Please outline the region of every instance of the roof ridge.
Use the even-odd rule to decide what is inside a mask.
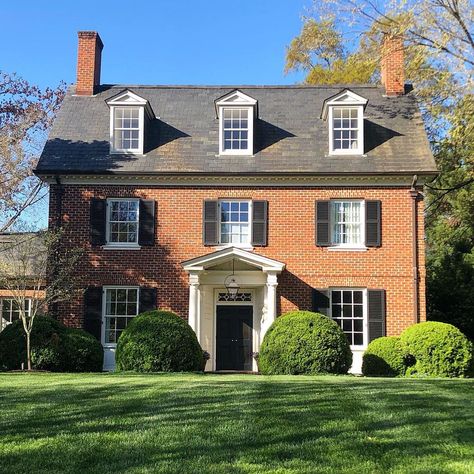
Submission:
[[[346,84],[314,85],[300,84],[278,85],[260,85],[242,84],[204,85],[168,85],[164,84],[160,85],[132,84],[103,84],[100,86],[101,90],[121,88],[135,88],[158,89],[168,89],[172,88],[181,89],[250,89],[328,89],[351,88],[368,88],[373,89],[382,88],[382,86],[378,84],[352,84],[348,83]]]

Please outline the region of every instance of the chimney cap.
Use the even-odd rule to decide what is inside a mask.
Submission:
[[[97,43],[102,50],[103,46],[103,43],[98,32],[94,31],[93,31],[81,30],[83,31],[78,31],[78,38],[91,39],[96,39]]]

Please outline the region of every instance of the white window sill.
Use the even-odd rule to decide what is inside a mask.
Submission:
[[[350,345],[350,350],[353,352],[366,352],[364,351],[368,348],[367,347],[366,345],[360,346],[356,346]]]
[[[330,251],[350,251],[363,252],[368,250],[368,247],[364,246],[356,246],[352,247],[346,246],[332,246],[327,248]]]
[[[214,156],[219,157],[255,157],[255,155],[254,154],[249,152],[247,153],[232,153],[228,152],[230,153],[221,153]]]
[[[222,249],[229,248],[233,247],[238,248],[245,250],[251,251],[255,249],[254,248],[252,245],[248,244],[220,244],[216,246],[219,250]]]
[[[125,245],[107,244],[103,246],[102,245],[102,249],[107,250],[140,250],[141,246],[137,244],[138,245]]]

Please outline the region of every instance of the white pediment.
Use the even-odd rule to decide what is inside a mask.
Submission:
[[[183,269],[188,272],[193,271],[200,271],[214,269],[220,269],[220,266],[230,261],[234,260],[250,266],[255,267],[263,271],[273,271],[279,273],[285,268],[285,264],[276,260],[239,248],[233,247],[227,247],[227,248],[220,250],[183,262],[182,263]]]
[[[327,119],[328,109],[331,106],[358,106],[365,107],[369,101],[367,99],[359,95],[348,89],[345,89],[335,95],[330,97],[324,101],[321,118],[325,120]]]
[[[109,107],[122,106],[138,106],[145,107],[146,112],[150,119],[154,119],[155,115],[149,103],[149,101],[131,91],[127,89],[106,100],[106,102]]]

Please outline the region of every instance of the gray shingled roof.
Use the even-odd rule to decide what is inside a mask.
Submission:
[[[93,97],[75,96],[72,87],[68,92],[51,132],[37,167],[37,174],[60,173],[122,173],[131,174],[154,173],[201,173],[205,174],[234,173],[307,173],[321,174],[344,173],[434,173],[436,168],[413,93],[394,98],[384,97],[382,88],[375,86],[354,86],[349,88],[368,100],[365,116],[365,156],[328,156],[328,124],[319,118],[324,100],[343,90],[344,86],[134,86],[121,85],[117,86],[102,86],[102,91]],[[146,138],[146,153],[142,156],[110,155],[109,150],[109,109],[105,101],[126,88],[148,100],[157,117],[152,124]],[[218,156],[218,122],[215,111],[214,100],[236,88],[258,100],[259,117],[256,122],[255,156]]]

